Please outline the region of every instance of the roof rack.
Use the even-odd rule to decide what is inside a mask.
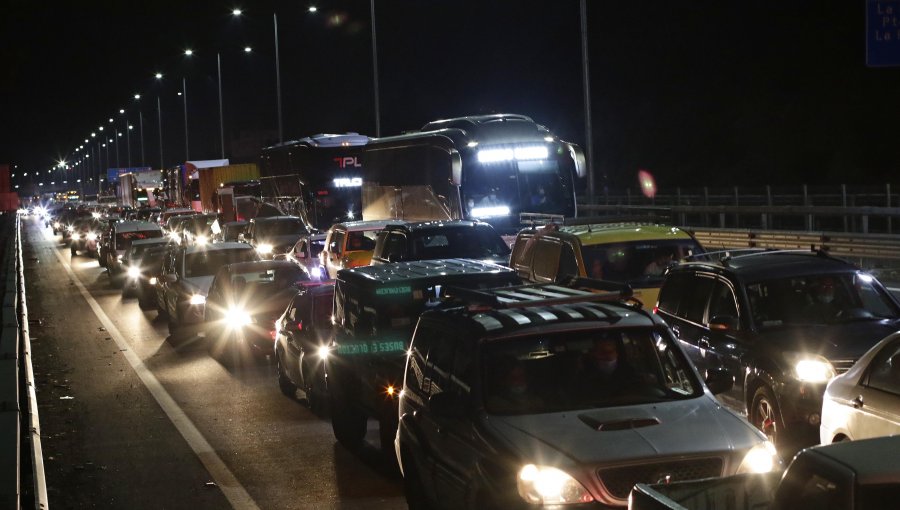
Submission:
[[[660,223],[659,218],[652,215],[611,215],[567,218],[562,215],[553,214],[522,212],[519,216],[521,224],[532,227],[552,225],[559,226],[569,226],[599,224],[615,224],[619,223],[628,224],[632,224],[651,225]]]
[[[454,300],[464,301],[470,307],[476,309],[483,307],[494,309],[505,309],[589,302],[622,302],[629,305],[640,302],[632,297],[633,291],[630,285],[621,283],[582,277],[575,277],[565,283],[560,284],[550,283],[534,284],[479,290],[456,287],[445,287],[445,295]]]
[[[783,249],[779,250],[768,248],[740,248],[732,250],[722,250],[711,252],[700,253],[685,257],[682,261],[697,261],[706,258],[710,261],[720,263],[727,267],[729,261],[738,258],[743,258],[766,254],[778,254],[782,253],[807,254],[823,257],[833,258],[827,251],[812,247],[808,250],[800,249]],[[715,261],[715,255],[723,255]]]

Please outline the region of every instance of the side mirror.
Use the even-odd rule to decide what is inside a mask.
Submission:
[[[707,386],[713,394],[720,394],[731,390],[734,386],[734,378],[727,368],[721,367],[716,367],[706,371],[705,381]]]
[[[446,392],[442,392],[431,396],[428,405],[431,412],[437,417],[452,418],[458,418],[464,416],[466,408],[463,398],[459,395]]]
[[[711,330],[722,331],[733,331],[738,329],[739,322],[737,317],[726,315],[721,315],[719,316],[715,316],[710,320],[709,327]]]

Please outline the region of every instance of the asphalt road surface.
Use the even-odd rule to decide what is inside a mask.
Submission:
[[[202,336],[177,343],[168,338],[166,322],[157,318],[156,311],[142,312],[133,298],[124,300],[95,259],[83,256],[71,257],[67,248],[35,219],[24,220],[24,259],[35,371],[50,508],[207,509],[391,509],[406,508],[398,472],[378,454],[377,423],[369,422],[370,450],[352,454],[335,441],[328,418],[313,414],[303,403],[283,396],[278,389],[269,360],[232,372],[210,357]]]

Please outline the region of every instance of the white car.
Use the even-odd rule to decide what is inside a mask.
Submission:
[[[887,336],[864,355],[845,373],[831,380],[827,387],[824,395],[820,429],[821,444],[900,434],[900,332]]]

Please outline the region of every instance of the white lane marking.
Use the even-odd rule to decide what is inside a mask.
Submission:
[[[115,342],[135,372],[182,436],[209,472],[214,481],[235,509],[260,509],[255,502],[189,418],[176,403],[138,356],[116,327],[79,279],[58,249],[53,251],[56,255],[89,305]],[[47,232],[43,232],[45,239]]]

